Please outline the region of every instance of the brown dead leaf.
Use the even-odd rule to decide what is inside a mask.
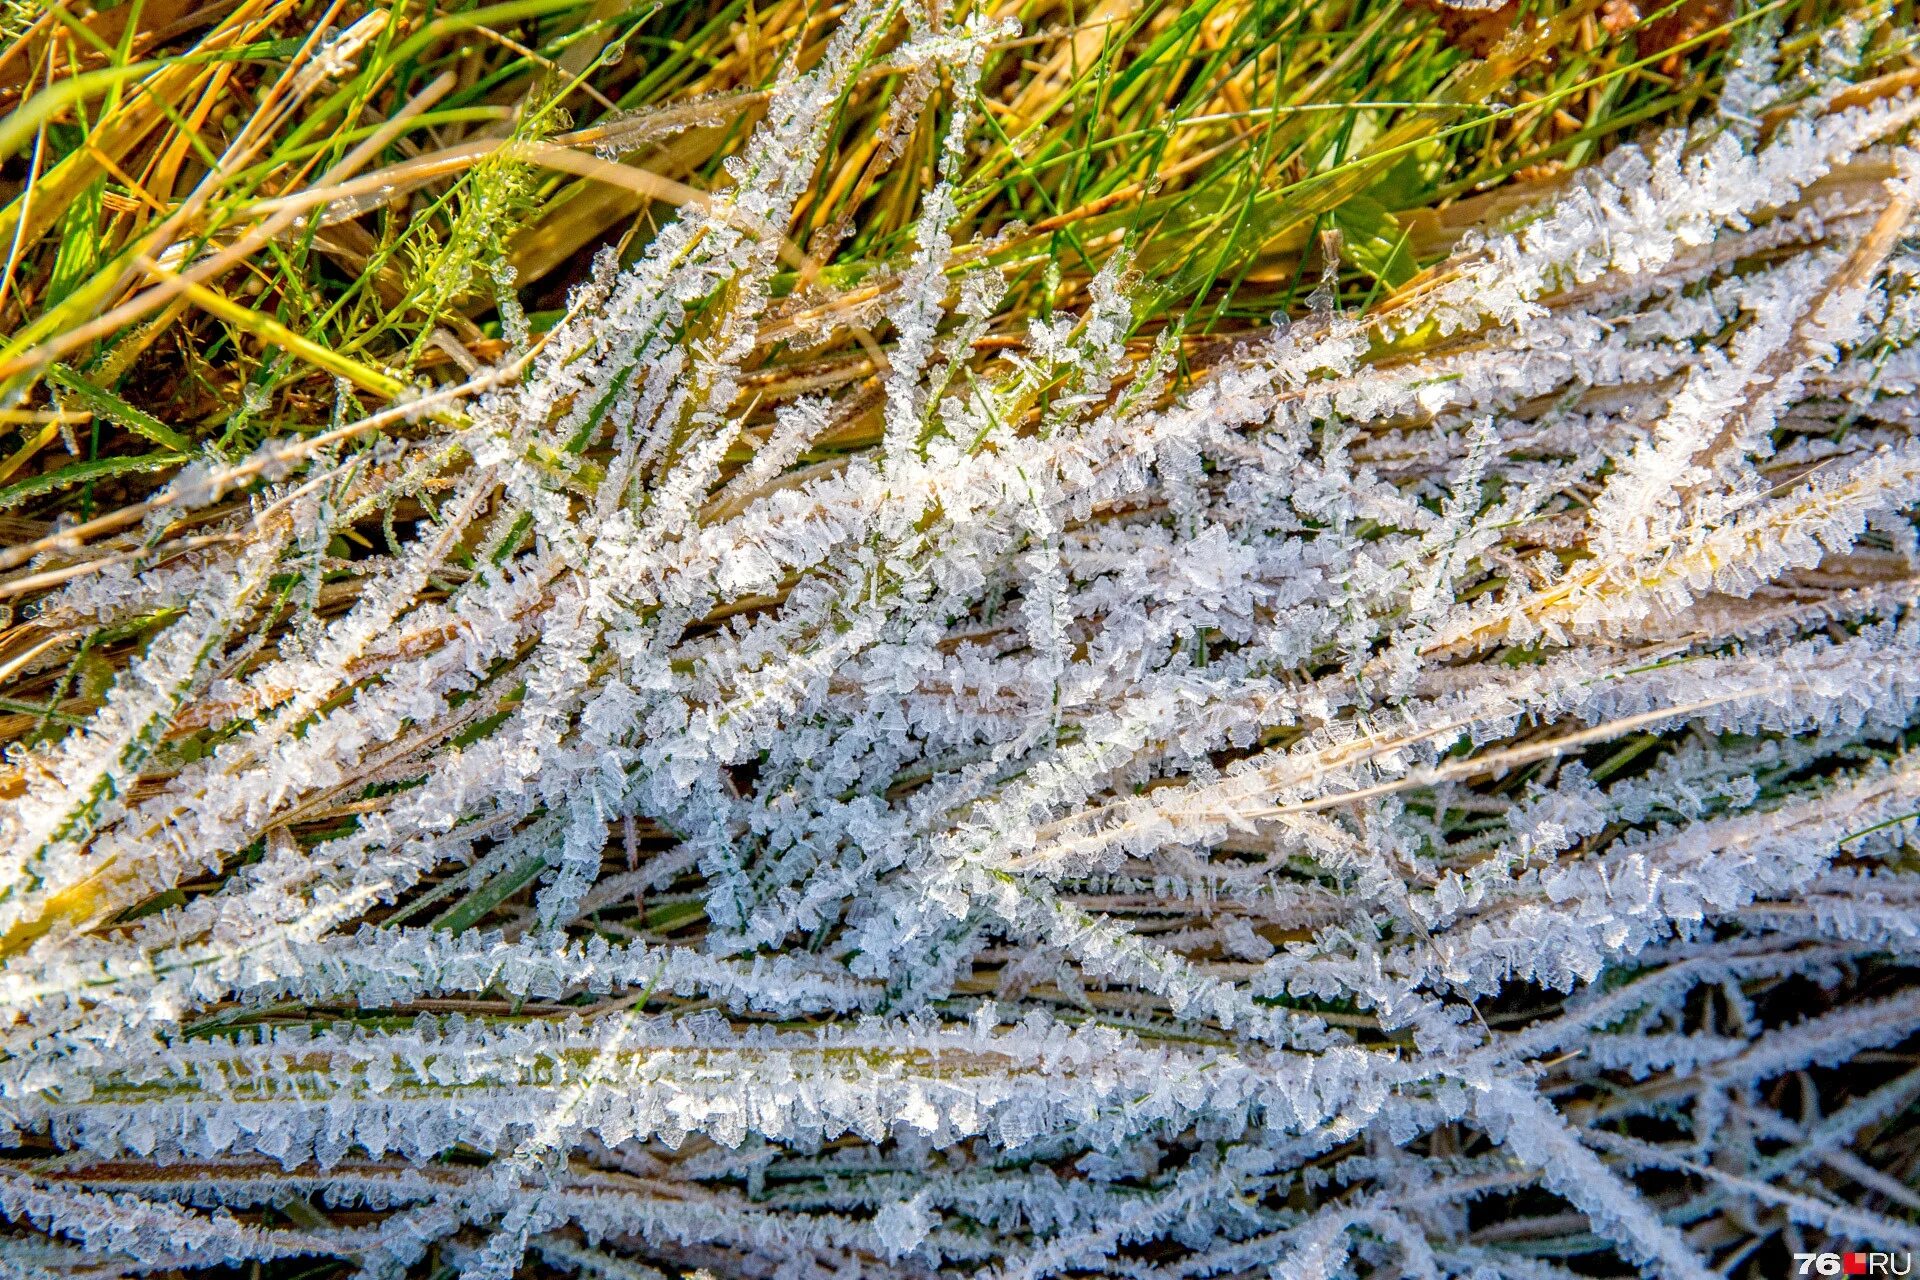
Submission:
[[[1494,8],[1462,8],[1451,5],[1442,0],[1410,0],[1411,5],[1435,13],[1440,29],[1449,43],[1476,58],[1485,57],[1497,43],[1511,31],[1519,11],[1519,0],[1510,0]]]

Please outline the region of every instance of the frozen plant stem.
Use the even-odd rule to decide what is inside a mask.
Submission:
[[[1039,314],[1007,311],[1030,249],[1017,228],[971,239],[976,141],[1019,114],[980,98],[1019,30],[980,13],[852,0],[802,56],[782,48],[717,182],[628,256],[608,250],[537,339],[517,301],[503,311],[510,370],[316,442],[193,460],[140,515],[52,538],[11,570],[35,631],[0,658],[27,680],[149,629],[91,713],[10,751],[0,807],[1,1268],[76,1276],[332,1257],[366,1275],[661,1275],[1570,1276],[1560,1262],[1699,1278],[1812,1236],[1920,1249],[1900,1132],[1917,1098],[1920,807],[1919,97],[1901,76],[1788,101],[1765,23],[1747,33],[1723,111],[1613,151],[1543,202],[1487,220],[1368,312],[1336,306],[1337,261],[1307,315],[1224,344],[1157,324],[1125,236],[1070,290],[1054,261]],[[894,264],[859,280],[797,250],[834,255],[886,163],[925,164]],[[900,81],[847,185],[820,189],[854,92],[880,74]],[[858,369],[807,379],[782,361],[801,343],[852,342]],[[336,545],[383,521],[392,546],[350,559]],[[712,103],[657,129],[719,128]]]

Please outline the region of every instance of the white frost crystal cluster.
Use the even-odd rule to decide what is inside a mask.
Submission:
[[[1821,1076],[1920,1033],[1920,995],[1897,984],[1808,1014],[1748,996],[1792,976],[1808,993],[1842,988],[1920,951],[1920,618],[1914,511],[1920,499],[1920,167],[1912,90],[1827,96],[1797,111],[1759,100],[1615,153],[1532,212],[1486,228],[1370,315],[1332,308],[1238,344],[1140,336],[1124,254],[1015,344],[986,342],[1004,287],[995,244],[965,242],[958,189],[990,27],[897,29],[890,4],[854,0],[818,64],[783,74],[722,189],[665,229],[630,267],[604,260],[557,326],[468,394],[186,474],[152,503],[136,549],[53,587],[34,616],[50,635],[172,612],[88,723],[10,759],[18,780],[0,807],[0,1130],[0,1267],[28,1276],[341,1257],[368,1275],[849,1276],[1571,1276],[1565,1264],[1476,1233],[1488,1214],[1577,1215],[1589,1265],[1701,1278],[1745,1256],[1713,1226],[1920,1250],[1920,1230],[1831,1189],[1920,1201],[1849,1149],[1920,1099],[1920,1070],[1876,1067],[1828,1110]],[[852,321],[824,293],[816,328],[864,324],[886,337],[885,366],[851,389],[766,402],[755,388],[795,205],[813,181],[836,102],[884,40],[890,64],[951,110],[912,254]],[[403,496],[425,513],[361,571],[354,604],[258,639],[267,604],[303,586],[331,532]],[[168,523],[248,484],[252,509],[183,552]]]

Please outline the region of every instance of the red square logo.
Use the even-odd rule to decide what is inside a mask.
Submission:
[[[1867,1271],[1867,1261],[1865,1253],[1849,1252],[1843,1255],[1843,1273],[1847,1275],[1864,1275]]]

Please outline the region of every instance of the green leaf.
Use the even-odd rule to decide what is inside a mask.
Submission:
[[[190,441],[149,414],[133,406],[114,394],[99,387],[68,367],[55,363],[46,370],[46,377],[91,411],[179,454],[192,454],[193,447]]]
[[[78,463],[0,488],[0,510],[5,510],[30,498],[108,476],[134,472],[158,470],[176,465],[185,460],[185,455],[177,452],[165,452],[128,457],[116,457]]]
[[[47,306],[55,305],[67,297],[96,270],[107,254],[101,235],[101,218],[106,181],[102,176],[88,184],[61,216],[59,227],[59,243],[47,290]]]
[[[458,933],[472,926],[519,891],[529,885],[552,864],[546,852],[528,857],[516,866],[494,877],[469,894],[434,920],[432,927]]]
[[[1417,268],[1407,248],[1407,234],[1392,214],[1377,200],[1365,194],[1350,198],[1332,212],[1332,220],[1343,236],[1343,251],[1348,261],[1390,289],[1399,287],[1413,277]]]
[[[1430,140],[1406,151],[1381,173],[1371,186],[1368,194],[1390,211],[1410,209],[1427,205],[1446,174],[1447,151],[1443,144]]]

